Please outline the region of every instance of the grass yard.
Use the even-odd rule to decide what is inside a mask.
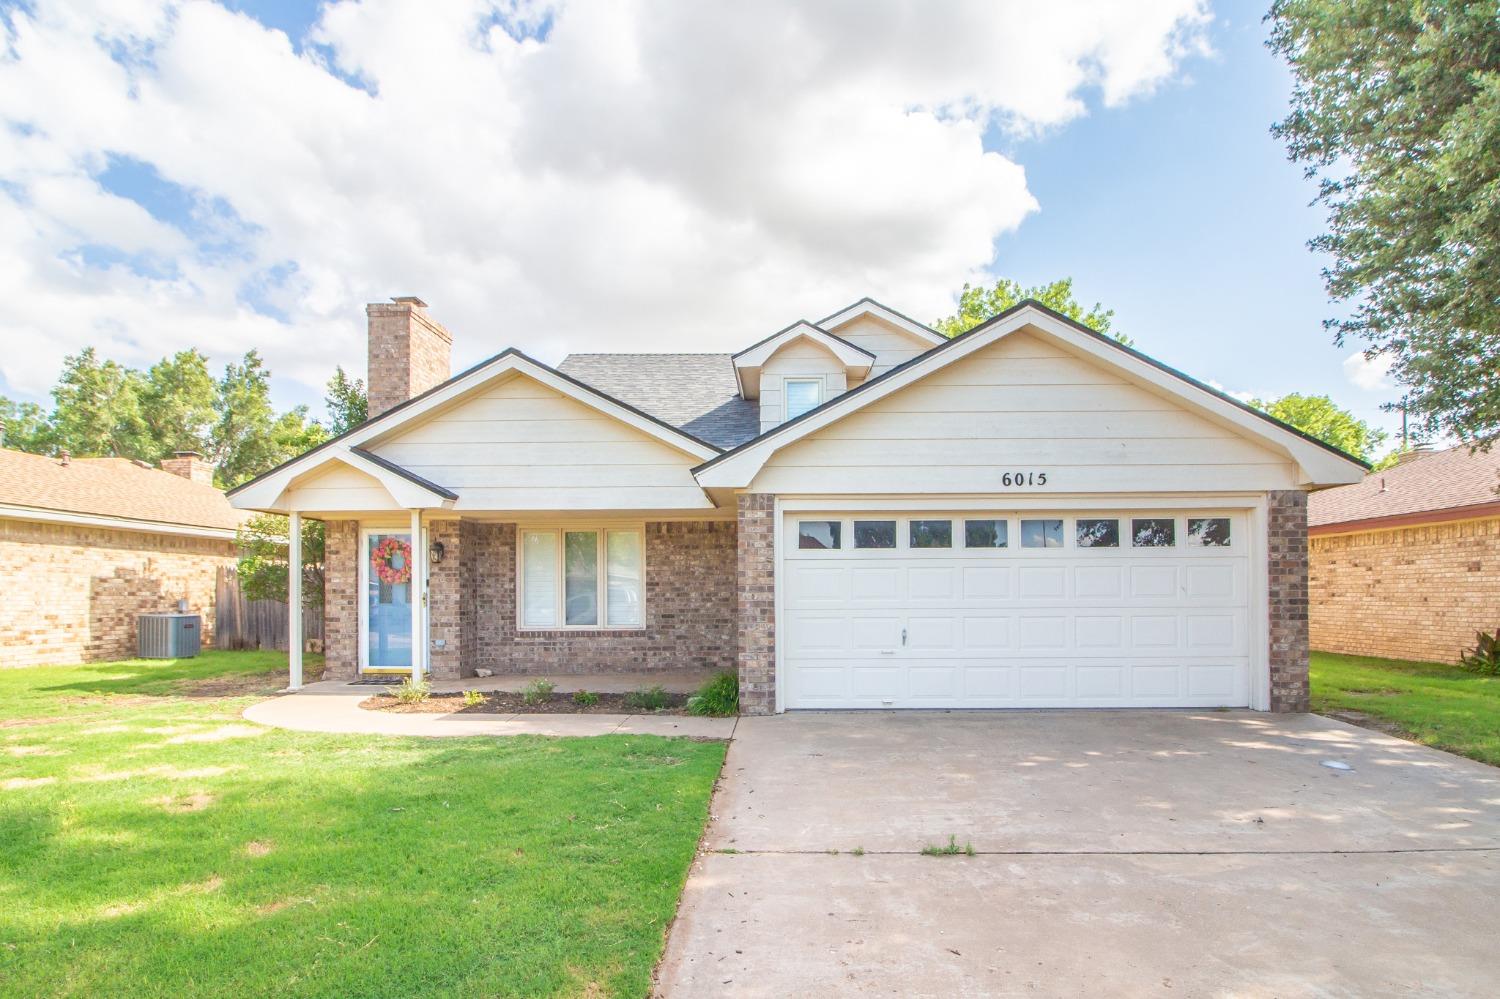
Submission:
[[[196,659],[0,670],[0,996],[644,996],[703,825],[725,745],[654,737],[417,739],[305,734],[259,728],[240,719],[240,710],[284,683],[284,654],[210,653]]]
[[[1446,665],[1319,653],[1311,654],[1311,691],[1313,711],[1334,716],[1349,712],[1370,717],[1377,726],[1415,741],[1500,767],[1500,677],[1480,676]]]

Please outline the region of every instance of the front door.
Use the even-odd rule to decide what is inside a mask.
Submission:
[[[364,672],[409,672],[412,664],[412,559],[411,536],[409,532],[371,533],[366,536],[365,552],[366,578],[366,623]]]

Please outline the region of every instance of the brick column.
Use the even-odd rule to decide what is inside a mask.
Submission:
[[[428,594],[429,628],[431,644],[429,663],[432,680],[457,679],[464,675],[462,632],[463,571],[465,554],[461,521],[456,520],[441,520],[428,523],[428,543],[441,543],[444,547],[443,562],[429,565]]]
[[[774,497],[769,494],[741,494],[738,498],[738,516],[736,594],[737,606],[737,660],[742,714],[750,715],[772,714],[775,709],[774,513]]]
[[[1274,712],[1304,712],[1309,710],[1308,555],[1307,515],[1307,493],[1297,490],[1269,492],[1267,529],[1268,601],[1269,617],[1270,709]]]
[[[360,597],[358,590],[359,529],[356,521],[329,521],[325,523],[324,592],[324,648],[326,659],[324,679],[354,679],[358,668],[358,601]]]

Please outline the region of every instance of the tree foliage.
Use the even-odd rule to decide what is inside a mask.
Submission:
[[[330,422],[330,433],[336,436],[366,421],[368,414],[368,402],[364,382],[357,378],[349,378],[340,365],[326,387],[325,403]]]
[[[1328,231],[1310,243],[1334,260],[1323,274],[1331,298],[1353,305],[1348,317],[1327,322],[1340,344],[1351,338],[1393,360],[1392,374],[1426,437],[1449,433],[1465,442],[1487,446],[1500,436],[1500,15],[1493,0],[1425,0],[1395,4],[1386,0],[1276,0],[1268,15],[1271,48],[1287,59],[1295,76],[1291,111],[1273,130],[1286,142],[1290,157],[1320,182],[1318,199],[1328,211]]]
[[[1272,401],[1252,400],[1250,404],[1281,421],[1363,460],[1369,461],[1387,436],[1385,431],[1361,421],[1350,412],[1341,408],[1327,395],[1305,395],[1293,393]]]
[[[146,460],[157,461],[177,451],[202,451],[210,429],[215,422],[217,398],[215,383],[209,371],[206,357],[193,348],[161,360],[147,371],[140,392],[141,411],[154,455],[132,455]]]
[[[1102,334],[1109,335],[1128,347],[1134,342],[1123,334],[1110,332],[1115,311],[1106,309],[1098,302],[1086,310],[1074,295],[1072,278],[1064,278],[1047,284],[1024,288],[1017,281],[1001,278],[991,287],[974,287],[966,282],[960,294],[957,311],[953,315],[934,321],[933,327],[946,336],[953,337],[975,327],[1026,299],[1032,299]]]
[[[249,599],[286,601],[288,597],[290,531],[289,518],[262,513],[247,520],[237,532],[239,552],[238,573],[243,594]],[[325,529],[321,521],[304,520],[302,529],[303,591],[303,606],[321,606],[323,602],[324,578]]]

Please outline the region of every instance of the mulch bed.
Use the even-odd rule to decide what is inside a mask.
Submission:
[[[686,694],[667,694],[668,707],[650,711],[626,705],[627,694],[600,693],[596,704],[581,705],[574,702],[572,693],[554,693],[538,703],[527,703],[519,692],[484,692],[484,702],[471,706],[464,705],[461,694],[432,694],[424,701],[404,704],[388,694],[373,696],[359,703],[361,708],[397,713],[484,714],[623,714],[685,715]]]

